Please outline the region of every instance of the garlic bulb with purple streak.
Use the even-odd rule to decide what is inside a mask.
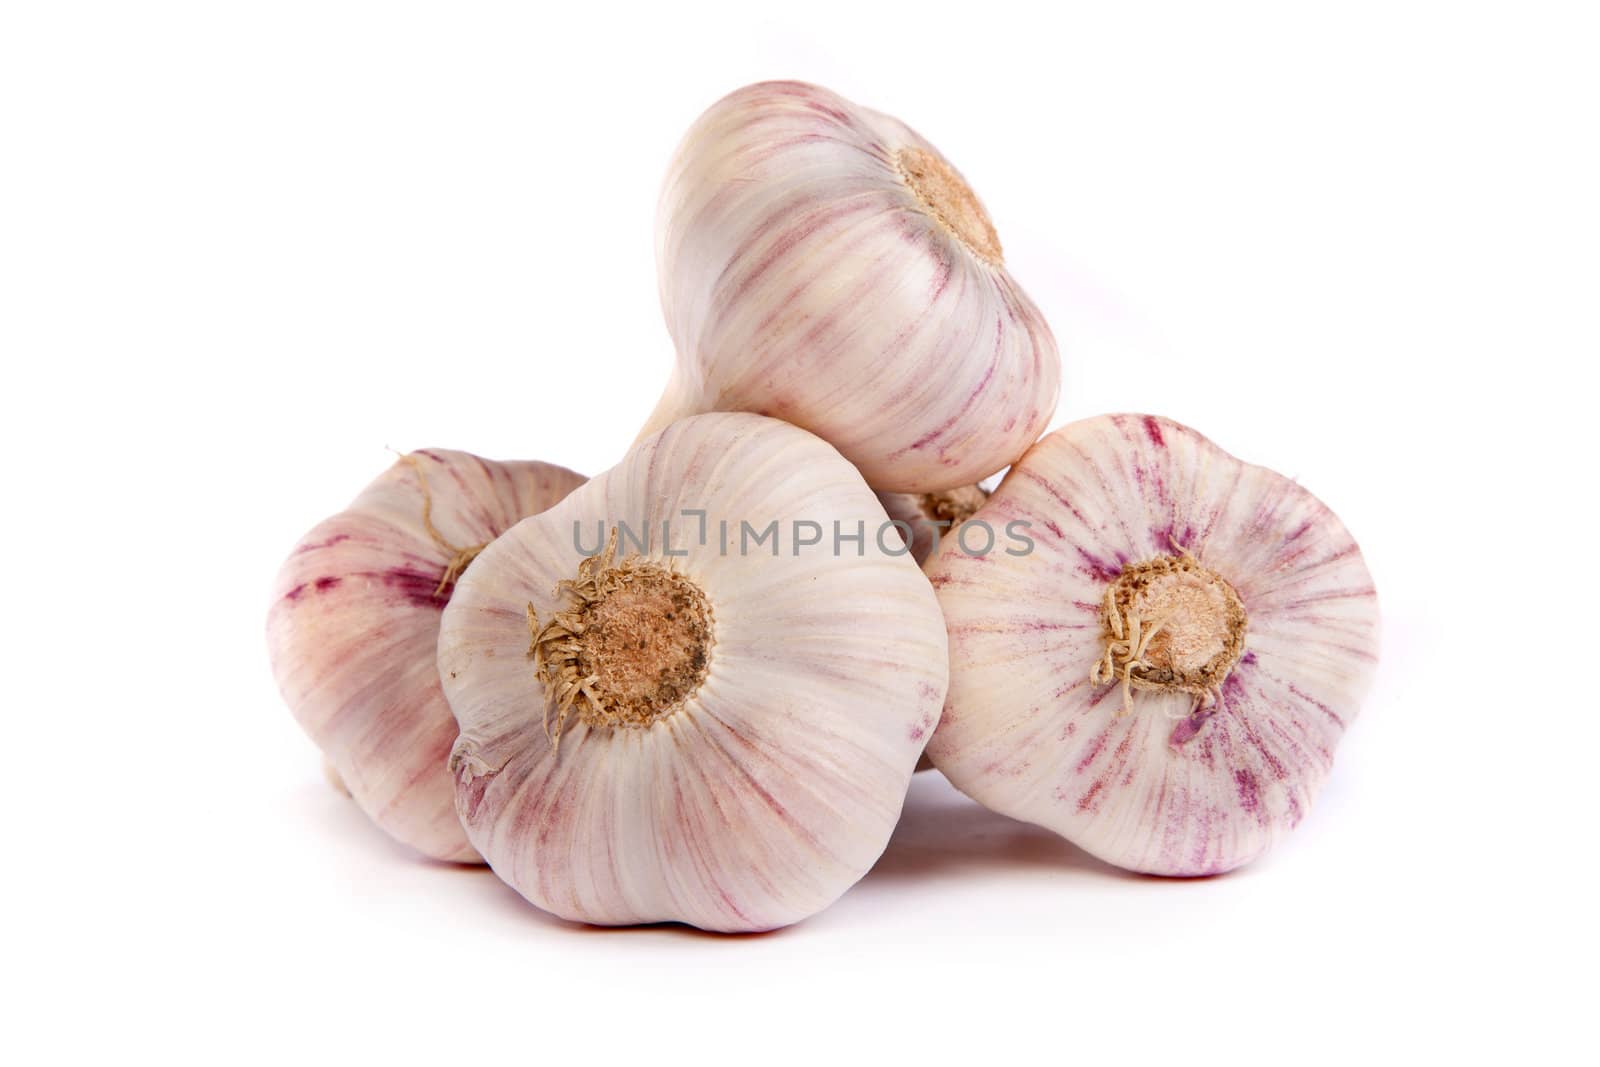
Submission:
[[[715,104],[693,124],[669,167],[658,210],[657,257],[662,304],[679,358],[669,384],[641,439],[682,415],[710,411],[752,411],[781,418],[829,440],[877,489],[911,492],[939,491],[975,482],[1012,462],[1042,434],[1056,406],[1060,369],[1054,339],[1039,311],[1006,271],[998,236],[977,196],[932,145],[895,118],[862,108],[818,86],[773,81],[745,87]]]
[[[925,569],[945,537],[954,535],[955,531],[983,505],[989,493],[977,484],[941,492],[912,494],[880,492],[876,494],[890,521],[894,523],[912,559]],[[920,772],[934,768],[925,752],[915,769]]]
[[[325,756],[325,774],[392,837],[433,858],[462,862],[479,861],[456,818],[447,759],[458,730],[438,684],[436,650],[440,616],[463,570],[482,546],[521,519],[555,504],[585,479],[563,468],[538,462],[490,462],[466,453],[431,449],[409,453],[368,486],[346,510],[320,523],[298,543],[278,574],[268,621],[268,642],[273,671],[286,703]]]
[[[955,786],[994,810],[1050,828],[1111,864],[1157,875],[1202,875],[1226,871],[1255,859],[1301,821],[1329,772],[1336,744],[1358,709],[1376,667],[1379,619],[1373,582],[1355,541],[1331,510],[1293,482],[1269,470],[1240,462],[1191,429],[1158,417],[1121,415],[1079,421],[1045,437],[1012,470],[975,518],[996,528],[1024,520],[1035,546],[1031,554],[971,556],[949,541],[928,569],[950,629],[951,686],[944,718],[927,752]]]
[[[788,925],[822,910],[860,878],[882,853],[899,815],[914,766],[937,721],[947,682],[947,639],[930,584],[897,543],[871,490],[831,445],[786,423],[754,415],[716,412],[675,422],[545,514],[523,521],[489,546],[463,578],[444,616],[439,646],[439,673],[462,732],[452,757],[459,811],[470,840],[500,876],[536,905],[567,919],[609,925],[678,921],[713,931],[759,931]]]
[[[902,535],[910,534],[907,546],[913,559],[924,568],[941,543],[977,512],[988,498],[988,491],[975,484],[935,493],[898,493],[878,492],[878,497],[891,521],[896,523]]]

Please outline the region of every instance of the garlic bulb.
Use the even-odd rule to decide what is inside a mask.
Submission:
[[[933,146],[896,119],[852,104],[825,89],[792,81],[749,85],[721,100],[694,122],[671,163],[658,208],[657,255],[662,304],[679,359],[667,389],[640,439],[687,413],[748,410],[781,418],[829,440],[880,490],[929,493],[975,482],[1012,462],[1042,434],[1056,406],[1060,368],[1054,340],[1038,310],[1007,273],[995,228],[975,194]]]
[[[1111,864],[1157,875],[1200,875],[1230,870],[1260,855],[1304,817],[1376,669],[1379,616],[1373,583],[1357,546],[1337,517],[1307,491],[1272,471],[1242,463],[1194,431],[1165,419],[1123,415],[1082,420],[1047,436],[1015,466],[974,520],[996,529],[1020,522],[1033,546],[971,556],[949,541],[928,568],[951,632],[951,685],[945,715],[927,753],[957,787],[994,810],[1050,828]]]
[[[266,630],[272,666],[284,700],[325,756],[325,774],[392,837],[433,858],[464,862],[478,861],[454,813],[452,782],[446,764],[457,731],[435,672],[439,618],[460,575],[483,545],[521,519],[553,505],[585,479],[563,468],[538,462],[491,462],[463,452],[421,449],[402,458],[364,490],[346,510],[320,523],[302,539],[279,571]]]
[[[990,495],[977,484],[941,492],[916,494],[879,492],[877,496],[889,519],[901,535],[902,542],[913,560],[925,568],[943,540],[974,515]],[[925,752],[915,768],[919,772],[934,768]]]
[[[452,758],[459,811],[470,840],[500,876],[537,906],[569,919],[605,925],[677,921],[716,931],[753,931],[785,926],[821,910],[860,878],[882,852],[896,823],[915,764],[938,718],[947,680],[946,636],[929,582],[899,547],[877,500],[855,470],[827,443],[786,423],[753,415],[717,413],[684,419],[648,439],[549,512],[521,522],[487,548],[462,579],[444,615],[438,651],[443,688],[462,730]]]
[[[890,520],[896,524],[914,560],[923,567],[947,537],[976,513],[988,499],[989,493],[975,484],[935,493],[877,493],[878,497]]]
[[[891,522],[895,524],[912,559],[924,568],[943,540],[976,513],[990,494],[977,484],[935,493],[908,494],[879,492],[877,496]],[[918,772],[933,769],[933,765],[925,751],[916,768]]]

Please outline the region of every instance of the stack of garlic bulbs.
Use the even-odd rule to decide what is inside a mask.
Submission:
[[[1060,357],[1040,311],[1010,275],[992,218],[957,169],[907,125],[812,85],[774,81],[735,91],[696,120],[672,158],[658,208],[657,253],[662,307],[677,356],[658,407],[619,464],[587,481],[560,467],[428,449],[405,456],[340,514],[313,528],[282,566],[269,615],[269,648],[283,697],[324,754],[333,777],[382,830],[428,857],[485,863],[532,903],[569,920],[611,925],[676,921],[715,931],[770,930],[814,915],[856,883],[886,848],[919,760],[930,760],[977,802],[1048,827],[1116,865],[1169,876],[1221,872],[1257,857],[1304,817],[1376,663],[1377,602],[1358,548],[1333,513],[1289,480],[1232,458],[1192,430],[1153,416],[1111,416],[1075,423],[1040,440],[1056,409]],[[993,494],[977,483],[1009,467]]]

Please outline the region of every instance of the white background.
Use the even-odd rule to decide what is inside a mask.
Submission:
[[[97,1056],[368,1062],[865,1062],[1308,1062],[1450,1055],[1593,1056],[1596,691],[1593,397],[1597,338],[1597,33],[1578,5],[964,5],[600,6],[563,14],[522,6],[321,3],[8,4],[0,15],[0,359],[4,366],[5,725],[5,1060]],[[675,140],[704,106],[746,81],[801,76],[909,121],[961,166],[992,210],[1013,272],[1053,322],[1067,366],[1057,423],[1114,409],[1160,412],[1192,424],[1238,455],[1295,476],[1337,510],[1363,543],[1383,600],[1386,645],[1378,684],[1315,812],[1289,843],[1251,868],[1216,880],[1171,883],[1119,875],[1043,832],[990,815],[924,774],[880,866],[827,913],[773,936],[725,939],[676,928],[596,931],[542,917],[484,871],[427,865],[391,845],[321,782],[317,755],[277,699],[262,636],[269,580],[294,540],[408,448],[437,445],[600,470],[618,460],[666,379],[670,353],[656,298],[651,234],[657,184]]]

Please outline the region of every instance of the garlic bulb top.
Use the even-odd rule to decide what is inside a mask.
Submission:
[[[1076,422],[1047,436],[1016,465],[975,519],[999,530],[1018,522],[1033,546],[971,556],[949,541],[928,568],[951,632],[951,684],[945,715],[927,753],[957,787],[996,811],[1046,826],[1111,864],[1166,876],[1228,871],[1261,854],[1304,817],[1375,671],[1379,614],[1372,580],[1350,533],[1321,502],[1289,479],[1237,460],[1194,431],[1164,419],[1121,414]]]
[[[717,413],[675,422],[546,513],[519,523],[484,551],[460,582],[442,623],[438,668],[462,732],[452,758],[459,810],[470,839],[498,874],[536,905],[568,919],[608,925],[678,920],[717,932],[763,930],[790,924],[825,907],[861,877],[882,852],[899,814],[914,766],[938,718],[946,686],[946,636],[930,585],[898,545],[870,488],[831,446],[800,429],[756,415]]]
[[[428,449],[409,453],[363,490],[346,510],[317,525],[297,545],[278,573],[268,620],[268,644],[273,670],[286,703],[326,757],[328,773],[387,834],[431,857],[462,862],[478,861],[456,818],[447,761],[457,730],[438,683],[436,652],[440,616],[464,570],[483,545],[521,519],[555,504],[585,479],[563,468],[538,462],[491,462],[463,452]]]
[[[855,105],[822,87],[774,81],[740,89],[711,107],[690,129],[670,165],[658,209],[657,254],[662,304],[679,359],[665,395],[640,438],[689,412],[744,410],[780,417],[830,441],[880,490],[930,492],[973,483],[1012,462],[1042,434],[1056,406],[1060,365],[1053,337],[1038,310],[1006,272],[999,238],[976,194],[934,147],[898,120]]]

